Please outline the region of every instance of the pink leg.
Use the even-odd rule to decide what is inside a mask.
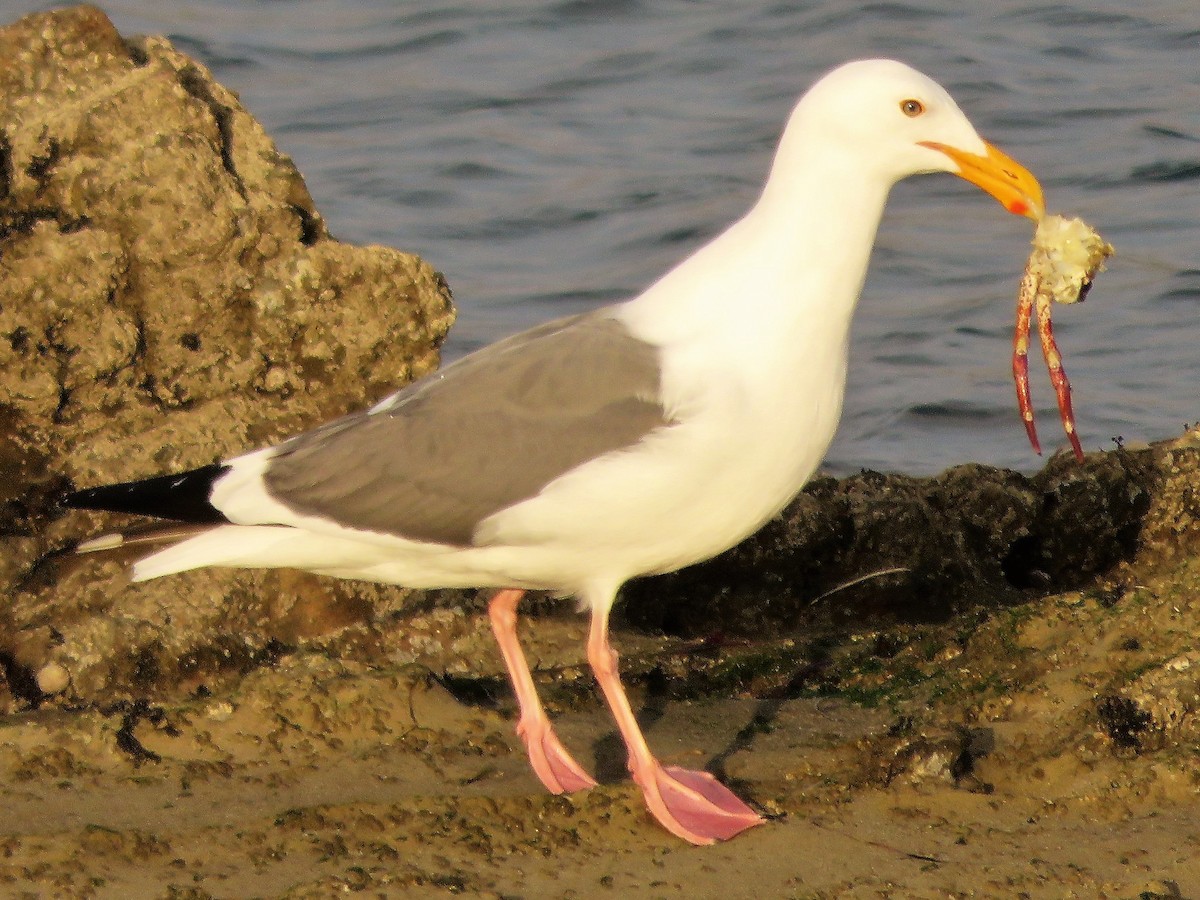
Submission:
[[[581,768],[560,743],[538,697],[531,673],[518,640],[516,631],[517,605],[524,594],[524,590],[506,589],[496,593],[489,603],[489,618],[516,693],[520,714],[516,731],[525,743],[530,763],[535,773],[550,792],[557,794],[595,787],[596,782]]]
[[[588,659],[611,709],[628,751],[628,766],[634,780],[641,788],[650,811],[668,831],[694,844],[707,844],[731,838],[742,831],[762,822],[762,818],[707,772],[672,767],[664,768],[651,753],[635,717],[620,681],[617,669],[617,654],[608,641],[608,607],[595,607],[588,645]]]

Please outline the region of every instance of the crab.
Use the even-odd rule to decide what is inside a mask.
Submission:
[[[1033,247],[1022,278],[1018,296],[1012,367],[1020,414],[1033,450],[1040,455],[1041,450],[1035,424],[1028,376],[1028,354],[1033,314],[1036,306],[1040,344],[1056,396],[1063,427],[1077,459],[1083,461],[1084,455],[1077,435],[1071,400],[1071,388],[1053,332],[1051,312],[1053,302],[1073,303],[1085,300],[1096,274],[1104,269],[1104,262],[1115,251],[1095,230],[1081,220],[1048,215],[1040,219],[1033,240]]]

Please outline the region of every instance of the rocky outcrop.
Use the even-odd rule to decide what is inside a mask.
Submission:
[[[162,37],[124,38],[95,7],[34,15],[0,30],[0,569],[0,653],[15,689],[53,661],[69,673],[74,689],[87,694],[115,681],[130,684],[197,649],[218,647],[232,659],[258,652],[270,638],[293,640],[366,615],[362,589],[330,588],[308,578],[281,592],[279,573],[218,574],[119,591],[120,566],[114,563],[43,577],[35,562],[69,538],[98,528],[99,517],[55,521],[55,500],[65,489],[188,468],[260,446],[373,401],[437,366],[439,347],[454,317],[448,290],[440,275],[417,257],[388,248],[351,246],[331,238],[297,170],[229,90]]]

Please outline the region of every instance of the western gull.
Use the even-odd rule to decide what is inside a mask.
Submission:
[[[517,635],[517,606],[531,588],[575,596],[592,615],[586,655],[628,750],[628,767],[654,817],[673,834],[699,845],[729,838],[763,819],[708,772],[661,766],[647,745],[618,676],[617,655],[609,641],[609,615],[620,586],[631,577],[668,572],[714,556],[752,533],[781,510],[814,473],[834,434],[842,408],[850,325],[887,195],[897,180],[919,173],[951,172],[977,185],[1010,211],[1037,219],[1043,212],[1041,188],[1029,172],[981,138],[947,92],[933,80],[897,61],[848,62],[816,81],[791,112],[764,188],[749,212],[634,299],[542,325],[477,351],[358,413],[272,446],[188,472],[78,491],[67,498],[72,507],[143,514],[193,524],[164,531],[166,546],[134,563],[133,579],[141,581],[206,566],[284,567],[418,588],[495,587],[488,614],[519,703],[518,731],[537,777],[554,793],[584,790],[596,783],[560,743],[541,704]],[[118,547],[120,534],[81,543],[81,551]]]

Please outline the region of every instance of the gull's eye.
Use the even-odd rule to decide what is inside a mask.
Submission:
[[[910,118],[914,118],[924,113],[925,109],[924,105],[918,100],[912,98],[901,101],[900,108],[903,113]]]

